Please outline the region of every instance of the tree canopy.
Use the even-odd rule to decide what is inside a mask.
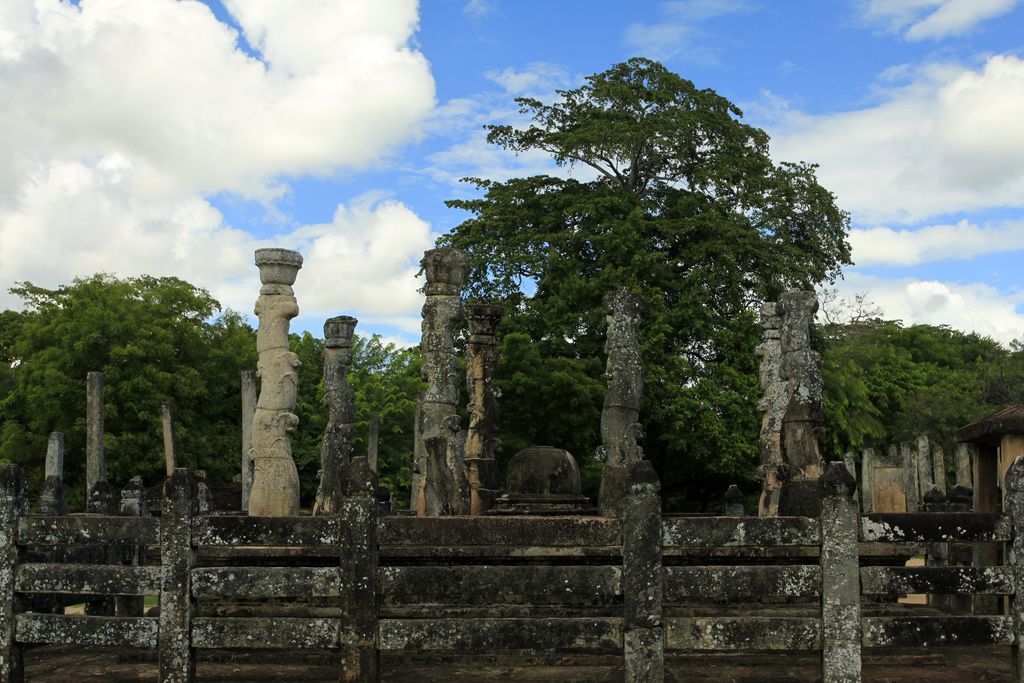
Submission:
[[[701,89],[655,62],[638,57],[587,78],[581,87],[560,92],[552,104],[525,97],[517,100],[522,112],[533,117],[529,127],[488,126],[488,141],[512,151],[545,150],[560,166],[571,166],[577,178],[538,176],[508,180],[466,179],[483,193],[479,198],[446,202],[472,215],[439,241],[470,253],[469,297],[503,299],[509,308],[502,331],[523,333],[548,357],[601,358],[605,328],[601,301],[605,291],[624,286],[645,297],[649,312],[639,331],[647,375],[642,419],[649,433],[644,446],[671,494],[684,498],[720,486],[731,478],[750,478],[757,457],[757,380],[753,349],[760,335],[751,309],[790,286],[806,287],[833,280],[850,260],[847,214],[837,207],[834,196],[817,182],[813,164],[772,162],[767,133],[742,122],[740,109],[710,89]],[[547,389],[540,378],[541,393],[530,400],[548,403]],[[527,408],[503,402],[505,414]],[[554,434],[556,417],[543,424]]]

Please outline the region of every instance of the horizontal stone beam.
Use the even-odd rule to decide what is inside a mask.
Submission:
[[[623,624],[621,618],[545,618],[455,619],[443,618],[439,619],[382,619],[379,623],[379,646],[382,651],[429,651],[440,650],[466,652],[506,650],[527,651],[563,651],[621,654],[623,643]]]
[[[773,566],[724,566],[670,566],[664,568],[665,601],[669,603],[694,599],[709,602],[737,602],[758,599],[765,596],[816,597],[820,595],[821,583],[821,570],[815,565]]]
[[[953,594],[1014,594],[1012,570],[1006,567],[861,567],[862,595],[890,595],[906,593]]]
[[[662,541],[664,546],[718,547],[753,546],[812,546],[820,544],[820,532],[818,519],[801,517],[664,517],[662,523]]]
[[[159,592],[159,566],[132,566],[32,563],[17,566],[15,580],[15,591],[30,593],[58,593],[114,595],[140,595]]]
[[[193,518],[191,533],[192,544],[196,546],[298,546],[337,545],[339,541],[338,519],[334,516],[312,517],[288,517],[204,516]]]
[[[1010,518],[998,513],[930,513],[875,513],[861,517],[860,540],[864,542],[884,541],[889,542],[958,542],[1009,541],[1011,536]]]
[[[340,647],[342,640],[342,620],[334,618],[269,617],[265,618],[220,618],[194,617],[192,621],[191,640],[193,648],[213,649],[222,648],[253,649],[330,649]]]
[[[387,517],[380,519],[379,540],[382,547],[407,545],[428,546],[600,546],[621,545],[621,525],[619,520],[589,517]]]
[[[151,517],[90,516],[30,517],[19,520],[17,542],[21,545],[93,545],[122,544],[145,545],[159,543],[159,519]]]
[[[690,618],[669,618],[665,620],[665,647],[669,650],[726,651],[764,650],[777,651],[811,651],[821,649],[821,620],[817,618],[777,617],[694,617]]]
[[[964,616],[960,617],[867,617],[862,619],[862,642],[865,647],[927,647],[939,645],[1010,645],[1014,639],[1012,617],[982,616]]]
[[[79,616],[27,613],[17,615],[15,628],[16,640],[23,643],[48,643],[68,645],[126,647],[152,649],[157,647],[158,619],[150,617],[121,617]]]
[[[191,574],[192,595],[197,598],[241,598],[245,599],[335,597],[341,595],[340,569],[336,567],[211,567],[192,569]]]

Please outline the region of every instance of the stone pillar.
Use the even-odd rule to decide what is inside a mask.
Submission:
[[[144,517],[150,516],[148,508],[147,491],[140,475],[132,478],[121,492],[119,511],[121,516]],[[115,615],[126,617],[144,617],[144,595],[116,595],[115,600]],[[145,564],[146,560],[147,546],[143,544],[114,549],[120,554],[119,558],[123,564],[136,566]]]
[[[375,475],[379,475],[378,451],[379,443],[380,415],[375,413],[369,417],[368,429],[367,458],[368,464]]]
[[[946,469],[945,456],[943,448],[937,445],[932,447],[932,456],[933,474],[932,481],[933,485],[946,492],[947,488],[946,483]]]
[[[113,490],[109,482],[105,480],[101,480],[96,482],[89,492],[89,496],[86,505],[86,511],[89,513],[103,515],[111,515],[115,514],[116,508],[116,502],[114,498]]]
[[[64,434],[61,432],[51,432],[49,436],[45,465],[45,477],[49,477],[54,476],[61,479],[63,478],[64,461]]]
[[[193,474],[196,484],[195,509],[195,513],[199,515],[208,515],[213,511],[214,505],[212,492],[207,482],[207,474],[205,470],[200,469],[196,469]]]
[[[292,454],[289,434],[298,425],[298,418],[293,412],[296,399],[299,361],[297,355],[289,350],[288,334],[290,320],[298,315],[299,309],[291,286],[302,264],[302,257],[298,252],[274,248],[256,250],[255,260],[260,272],[262,287],[255,308],[259,321],[257,336],[258,366],[261,388],[253,423],[253,445],[251,453],[254,469],[248,512],[252,516],[289,516],[299,514],[299,478]]]
[[[59,516],[67,514],[68,508],[65,497],[65,488],[63,482],[64,448],[64,434],[60,432],[51,432],[49,438],[45,464],[45,478],[38,502],[38,514],[46,516]]]
[[[933,471],[932,456],[928,436],[922,435],[916,438],[915,460],[919,500],[923,501],[925,494],[933,487]]]
[[[603,301],[608,323],[605,349],[607,353],[606,369],[607,391],[601,417],[602,446],[598,448],[597,458],[604,462],[599,495],[599,514],[608,517],[621,517],[625,502],[630,468],[643,459],[643,452],[637,441],[644,435],[638,418],[643,391],[643,364],[637,333],[644,304],[641,298],[625,289],[618,289],[606,294]]]
[[[817,487],[817,481],[823,472],[824,464],[821,454],[821,441],[823,434],[823,385],[820,368],[820,355],[811,348],[811,325],[819,304],[812,291],[789,290],[780,297],[779,308],[782,318],[780,338],[781,350],[780,376],[787,381],[787,406],[782,422],[782,450],[787,476],[780,493],[779,514],[792,514],[816,516],[820,510],[820,493]]]
[[[760,466],[759,470],[762,480],[762,493],[759,505],[759,516],[774,516],[778,514],[779,495],[785,478],[785,463],[782,450],[782,424],[788,402],[787,383],[781,375],[781,328],[782,324],[778,303],[770,302],[763,305],[760,312],[760,323],[763,329],[763,337],[755,352],[759,360],[759,380],[762,392],[758,407],[763,414],[759,438]]]
[[[853,452],[848,452],[844,454],[843,461],[848,471],[854,478],[857,483],[854,493],[855,500],[859,502],[860,500],[860,483],[862,476],[858,478],[858,472],[854,458]]]
[[[660,483],[650,461],[642,460],[633,464],[629,471],[629,483],[623,513],[624,665],[626,683],[650,683],[663,681],[664,676],[664,652],[662,611],[663,595],[662,560],[662,531]]]
[[[972,462],[977,450],[975,444],[965,443],[957,443],[955,456],[956,460],[956,485],[973,489],[974,486],[972,473],[973,471]]]
[[[0,682],[21,683],[24,679],[22,648],[15,640],[15,618],[21,608],[14,592],[16,567],[21,558],[16,540],[18,522],[27,512],[27,500],[24,476],[15,464],[0,465]]]
[[[252,370],[241,371],[241,416],[242,438],[241,481],[241,508],[244,513],[248,511],[250,494],[253,476],[252,452],[253,442],[253,425],[257,401],[257,396],[255,374]]]
[[[1012,463],[1005,477],[1005,489],[1004,510],[1010,516],[1013,532],[1013,539],[1009,549],[1009,564],[1012,572],[1015,594],[1010,600],[1010,615],[1013,621],[1014,637],[1012,648],[1016,681],[1024,681],[1024,649],[1021,645],[1021,640],[1024,636],[1024,456],[1018,456]]]
[[[426,278],[424,290],[426,299],[422,312],[422,330],[423,376],[427,383],[426,391],[418,398],[413,487],[413,506],[419,515],[455,515],[469,513],[469,482],[464,460],[464,440],[457,413],[459,398],[459,371],[454,347],[455,323],[462,318],[461,288],[468,266],[468,258],[465,253],[454,249],[440,248],[426,251],[421,262]]]
[[[164,402],[161,407],[163,442],[165,462],[165,474],[169,477],[177,467],[177,463],[172,408],[170,402]]]
[[[861,632],[859,562],[857,546],[859,521],[859,511],[854,495],[855,481],[842,462],[836,461],[830,464],[820,480],[823,494],[821,518],[821,545],[822,599],[823,683],[859,683],[861,679]]]
[[[195,679],[195,657],[190,638],[192,609],[190,585],[190,572],[195,560],[190,535],[191,523],[196,493],[195,478],[185,468],[179,468],[164,482],[162,510],[160,522],[161,568],[160,617],[158,642],[159,656],[159,679],[161,683],[193,683]]]
[[[379,680],[379,652],[377,646],[377,571],[378,559],[376,491],[377,480],[365,457],[356,457],[342,467],[338,516],[340,523],[340,575],[342,615],[341,674],[339,680],[343,683],[370,683]]]
[[[325,394],[324,399],[329,413],[322,442],[320,467],[321,479],[313,511],[315,515],[334,515],[339,509],[342,486],[342,470],[351,460],[353,447],[352,443],[355,426],[354,393],[346,378],[353,357],[352,342],[357,320],[349,316],[329,318],[324,325],[325,348],[323,355],[323,367]]]
[[[106,456],[104,442],[104,418],[103,414],[104,400],[104,376],[102,372],[92,371],[87,374],[86,445],[86,492],[88,497],[97,481],[106,481]]]
[[[906,497],[906,512],[918,512],[920,508],[921,496],[919,492],[918,475],[917,462],[911,444],[907,442],[902,442],[898,445],[904,470]]]
[[[861,470],[861,476],[859,480],[861,492],[862,508],[865,512],[873,512],[872,497],[875,484],[875,467],[876,461],[874,449],[868,448],[862,451]]]
[[[501,442],[497,439],[498,419],[498,403],[492,382],[493,374],[499,358],[496,336],[496,330],[505,310],[499,305],[471,304],[466,307],[470,335],[467,347],[467,383],[469,422],[466,437],[465,454],[471,491],[470,512],[474,515],[485,514],[493,504],[498,491],[497,470],[495,456]]]

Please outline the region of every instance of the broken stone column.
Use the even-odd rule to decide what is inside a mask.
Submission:
[[[820,495],[816,484],[825,467],[821,454],[821,442],[823,434],[823,385],[820,367],[820,355],[811,348],[811,327],[818,303],[813,291],[789,290],[780,297],[779,309],[782,319],[780,337],[781,350],[780,377],[787,381],[787,406],[782,422],[782,452],[786,469],[779,497],[779,514],[816,516],[820,510]]]
[[[296,400],[299,360],[297,355],[289,350],[288,336],[290,320],[298,315],[299,310],[292,287],[302,263],[302,256],[297,252],[284,249],[271,248],[255,250],[255,262],[259,268],[262,287],[254,310],[260,321],[257,333],[258,373],[261,380],[261,388],[253,422],[253,445],[251,455],[254,469],[248,512],[252,516],[287,516],[299,514],[299,478],[292,454],[289,434],[298,425],[298,418],[293,412]]]
[[[909,442],[901,442],[899,445],[899,450],[904,471],[904,484],[906,499],[906,512],[919,512],[922,496],[919,490],[917,461],[915,457],[915,452],[912,446]]]
[[[781,487],[786,478],[782,448],[782,424],[788,402],[787,383],[781,375],[781,330],[782,322],[777,301],[763,304],[760,313],[760,323],[763,329],[762,341],[754,352],[759,359],[759,380],[762,393],[758,406],[763,414],[759,437],[760,473],[762,480],[762,493],[759,505],[759,515],[764,516],[774,516],[778,514],[778,504]]]
[[[606,346],[607,358],[606,365],[607,391],[601,417],[602,446],[598,448],[597,458],[604,462],[599,495],[599,510],[602,516],[621,517],[628,485],[628,472],[632,466],[643,459],[643,452],[637,441],[644,436],[638,419],[643,390],[643,364],[637,333],[644,304],[641,298],[625,289],[618,289],[606,294],[603,301],[608,323]]]
[[[140,517],[146,517],[150,516],[147,499],[148,495],[141,476],[136,476],[131,479],[121,491],[119,514],[123,516]],[[144,617],[144,595],[116,595],[115,600],[115,615],[126,617]],[[111,549],[119,555],[115,559],[124,564],[137,566],[146,564],[147,545],[142,544],[113,548]]]
[[[162,421],[163,442],[165,462],[165,472],[166,476],[170,476],[177,467],[177,461],[174,432],[172,408],[170,402],[164,402],[161,407]]]
[[[58,516],[67,514],[68,508],[65,497],[65,488],[63,482],[64,450],[64,434],[60,432],[51,432],[48,443],[45,465],[45,477],[38,504],[38,514],[46,516]]]
[[[876,461],[874,449],[870,448],[866,448],[862,452],[860,486],[861,492],[862,506],[863,512],[873,512],[872,497],[875,484],[875,469]]]
[[[349,316],[339,316],[327,320],[324,325],[325,346],[323,360],[325,394],[324,398],[328,411],[328,419],[323,438],[321,452],[321,480],[313,510],[314,515],[329,515],[338,512],[341,498],[343,468],[351,460],[353,447],[352,443],[355,426],[355,412],[354,393],[346,378],[353,357],[352,342],[357,320]]]
[[[820,559],[822,578],[822,683],[859,683],[861,679],[861,632],[859,559],[857,546],[860,517],[854,493],[856,484],[854,478],[841,461],[831,463],[821,478],[820,484],[823,494],[821,512],[821,552]]]
[[[159,680],[163,683],[193,683],[195,679],[195,652],[191,645],[191,620],[193,609],[190,585],[192,567],[195,561],[195,552],[191,544],[191,527],[196,494],[195,478],[185,468],[178,468],[164,483],[161,516],[159,528],[161,565],[160,572],[160,609],[158,639],[159,665]]]
[[[503,309],[500,305],[486,304],[469,304],[466,309],[470,335],[467,350],[467,392],[469,396],[469,425],[466,433],[465,454],[471,491],[470,512],[474,515],[484,514],[494,503],[498,488],[496,460],[495,456],[500,444],[497,438],[498,420],[498,408],[497,397],[492,382],[493,374],[499,358],[496,336],[496,328],[503,315]]]
[[[973,459],[976,455],[977,446],[974,444],[962,442],[958,442],[956,446],[956,485],[973,489]]]
[[[919,500],[923,501],[925,495],[933,486],[933,471],[932,457],[929,440],[927,436],[921,435],[916,440],[915,459],[917,484],[918,488]]]
[[[253,424],[257,401],[255,374],[252,370],[241,371],[241,415],[242,437],[241,484],[241,508],[244,513],[248,511],[250,491],[252,486],[253,468],[251,457],[253,442]]]
[[[932,455],[933,475],[932,479],[933,485],[946,492],[946,476],[945,457],[944,450],[938,445],[932,447]]]
[[[102,372],[92,371],[87,374],[86,454],[86,492],[88,498],[97,482],[106,480],[106,456],[104,442],[104,418],[103,414],[104,398],[104,376]]]
[[[455,325],[462,316],[461,288],[468,266],[468,256],[463,252],[447,248],[427,250],[421,262],[426,279],[424,290],[426,300],[422,310],[422,330],[423,376],[427,383],[426,391],[418,398],[413,487],[413,505],[418,515],[460,515],[469,512],[469,481],[464,460],[464,440],[457,413],[459,398],[459,369],[454,347]]]

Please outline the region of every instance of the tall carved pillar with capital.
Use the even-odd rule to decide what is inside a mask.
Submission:
[[[481,515],[489,510],[497,494],[497,473],[495,455],[500,443],[497,438],[498,418],[497,396],[492,383],[493,374],[499,358],[496,337],[496,328],[503,315],[503,306],[491,304],[468,304],[466,310],[470,335],[467,350],[467,390],[469,397],[469,424],[466,437],[465,454],[471,490],[470,514]]]
[[[299,514],[299,478],[292,456],[289,433],[298,425],[298,418],[293,412],[296,400],[299,360],[296,354],[289,350],[288,337],[290,319],[298,315],[299,309],[291,286],[302,264],[302,256],[297,252],[284,249],[256,249],[255,261],[260,270],[262,287],[254,309],[259,321],[257,336],[258,374],[262,382],[253,423],[253,443],[251,457],[254,470],[248,510],[250,516],[287,516]]]
[[[352,341],[357,319],[349,316],[339,316],[327,320],[324,325],[325,347],[323,357],[325,394],[324,399],[328,409],[328,419],[323,438],[321,453],[321,477],[313,514],[320,515],[338,513],[342,499],[343,471],[351,459],[353,434],[355,427],[355,413],[354,392],[347,379],[348,371],[353,358]]]
[[[778,514],[779,497],[782,485],[787,478],[782,446],[782,425],[788,403],[788,383],[780,374],[782,358],[781,339],[781,320],[777,302],[766,302],[760,310],[760,323],[763,329],[763,337],[755,352],[759,360],[759,378],[762,394],[758,407],[763,414],[759,437],[760,469],[762,480],[762,493],[759,505],[759,515],[764,516],[774,516]]]
[[[643,435],[639,414],[643,390],[643,368],[641,352],[637,337],[637,332],[644,304],[639,296],[623,288],[608,293],[603,300],[608,322],[606,345],[607,358],[606,375],[608,386],[601,418],[602,445],[598,451],[598,458],[604,461],[599,497],[599,510],[603,516],[621,517],[628,488],[630,467],[645,457],[638,441]]]
[[[428,387],[418,400],[413,487],[413,507],[419,515],[447,515],[466,514],[469,510],[469,483],[464,458],[464,436],[461,432],[457,410],[459,399],[459,371],[454,346],[455,323],[463,316],[460,291],[468,266],[468,259],[465,253],[448,247],[426,251],[421,262],[426,278],[425,293],[426,299],[422,312],[422,328],[423,375]]]

